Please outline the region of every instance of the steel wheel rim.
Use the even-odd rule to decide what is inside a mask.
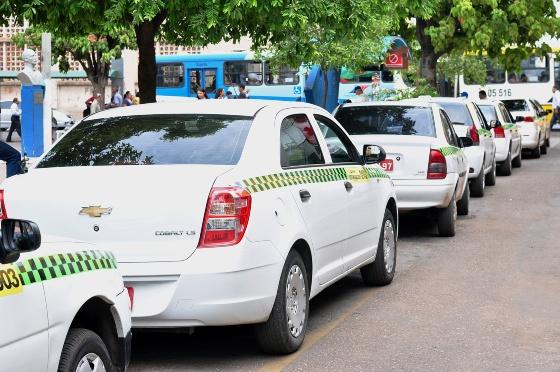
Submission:
[[[82,357],[78,363],[76,368],[76,372],[106,372],[104,364],[101,358],[97,354],[93,353],[89,353]]]
[[[395,240],[395,236],[393,226],[390,220],[386,220],[384,226],[383,235],[384,233],[383,244],[383,250],[384,254],[385,268],[387,273],[391,273],[394,269],[395,253],[396,244]]]
[[[297,265],[293,265],[290,269],[286,281],[286,302],[287,324],[291,335],[297,338],[302,333],[306,319],[306,306],[307,308],[305,279],[301,268]]]

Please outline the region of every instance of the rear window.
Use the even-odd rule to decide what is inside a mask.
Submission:
[[[452,102],[435,102],[443,108],[449,117],[452,123],[456,125],[461,124],[469,126],[473,126],[473,120],[471,115],[467,107],[464,103]]]
[[[414,135],[435,137],[436,135],[431,109],[423,107],[391,106],[359,106],[357,107],[343,107],[337,112],[336,117],[350,135],[366,135],[377,134],[400,135]]]
[[[501,100],[509,111],[529,111],[530,109],[525,100]]]
[[[232,165],[237,163],[241,155],[252,121],[252,117],[221,115],[162,115],[126,116],[84,121],[71,131],[54,146],[36,167],[41,168],[81,166],[184,164],[203,164]]]
[[[479,105],[479,107],[483,114],[487,122],[489,122],[492,120],[498,120],[496,111],[494,107],[492,106]]]

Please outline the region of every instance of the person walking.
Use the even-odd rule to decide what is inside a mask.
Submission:
[[[124,106],[129,106],[133,105],[132,95],[131,95],[130,91],[127,91],[124,96],[123,105]]]
[[[555,125],[559,121],[560,113],[560,91],[559,91],[557,86],[555,84],[552,88],[552,100],[553,116],[551,120],[551,127]]]
[[[200,100],[208,99],[209,98],[207,94],[203,88],[202,87],[198,87],[200,88],[197,88],[197,99]]]
[[[487,95],[486,91],[482,90],[480,90],[479,93],[479,99],[481,100],[485,100],[487,99]]]
[[[6,142],[11,142],[11,139],[13,131],[15,130],[20,137],[21,139],[21,123],[20,118],[21,114],[21,110],[19,107],[19,101],[17,97],[13,99],[13,102],[11,106],[11,126],[10,126]]]
[[[226,99],[226,96],[223,88],[218,88],[216,91],[215,95],[215,99]]]
[[[237,99],[248,99],[248,93],[246,90],[246,86],[243,84],[239,84],[239,94],[237,95]]]
[[[22,173],[22,168],[21,157],[21,153],[8,144],[0,141],[0,159],[6,162],[6,178]]]
[[[116,88],[112,88],[112,100],[110,105],[112,108],[117,107],[121,107],[123,104],[123,98],[119,91],[119,87],[114,87]]]
[[[90,114],[93,114],[98,112],[102,110],[100,102],[101,94],[97,93],[95,96],[95,98],[92,102],[90,106]]]

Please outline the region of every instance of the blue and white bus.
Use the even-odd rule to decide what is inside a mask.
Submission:
[[[305,101],[304,93],[305,73],[304,69],[281,68],[277,71],[272,71],[268,62],[259,61],[254,59],[252,53],[241,53],[177,55],[163,56],[156,56],[157,70],[157,96],[189,97],[196,98],[196,92],[199,87],[203,88],[209,97],[213,98],[217,88],[222,88],[237,95],[239,84],[245,84],[251,98],[296,101]]]

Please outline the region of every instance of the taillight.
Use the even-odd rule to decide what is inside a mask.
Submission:
[[[447,174],[447,170],[446,161],[445,157],[441,151],[432,149],[430,153],[428,168],[427,179],[444,179]]]
[[[526,122],[534,122],[534,118],[531,116],[525,116],[523,121]]]
[[[503,127],[497,127],[495,128],[494,129],[494,134],[495,138],[505,138],[505,132]]]
[[[478,131],[475,125],[474,124],[469,128],[469,132],[473,145],[479,145],[479,136]]]
[[[5,205],[4,196],[4,190],[0,190],[0,220],[3,220],[8,218],[6,209]]]
[[[130,301],[130,309],[131,311],[133,307],[134,297],[134,288],[132,287],[126,287]]]
[[[199,247],[212,247],[234,245],[241,241],[247,228],[250,215],[252,198],[250,193],[245,189],[237,187],[218,187],[211,190],[208,200],[202,228],[202,232],[199,243]]]

